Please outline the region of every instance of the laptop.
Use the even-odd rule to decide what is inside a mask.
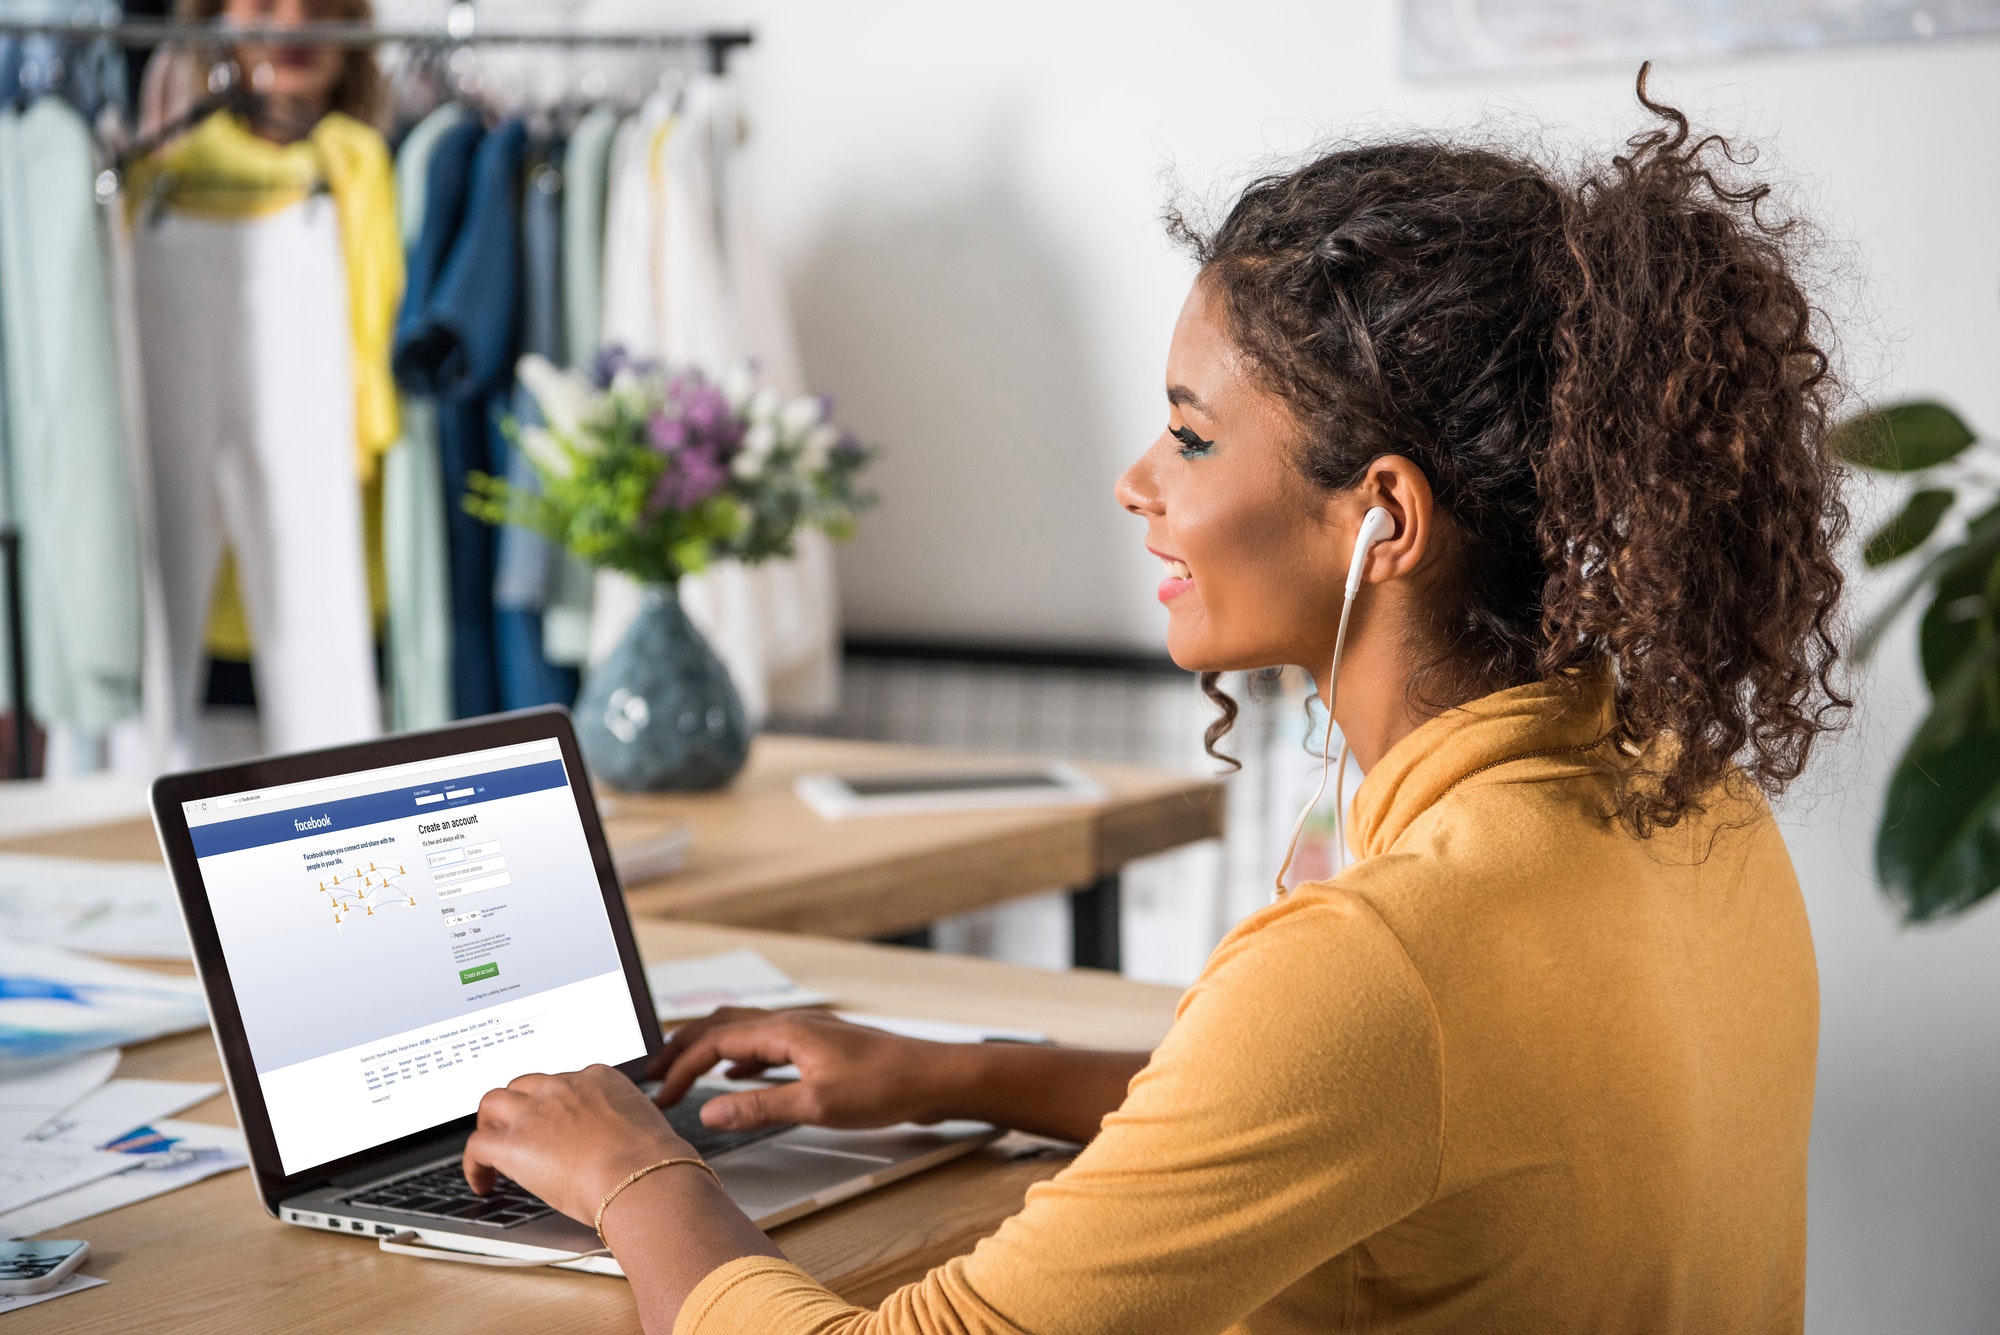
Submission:
[[[505,1181],[492,1197],[473,1197],[458,1167],[480,1096],[522,1074],[609,1064],[637,1080],[663,1043],[624,902],[567,712],[553,707],[503,715],[424,733],[161,778],[151,788],[153,820],[178,893],[260,1204],[281,1222],[422,1248],[619,1274],[615,1260],[575,1255],[600,1247],[593,1232]],[[733,1199],[760,1227],[771,1227],[974,1150],[1000,1134],[985,1123],[951,1122],[852,1133],[800,1127],[729,1133],[702,1127],[697,1110],[723,1087],[700,1084],[668,1117],[710,1162]]]

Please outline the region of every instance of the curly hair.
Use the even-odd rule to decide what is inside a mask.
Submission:
[[[1766,219],[1768,185],[1730,186],[1723,177],[1753,159],[1718,136],[1695,137],[1684,114],[1649,98],[1642,65],[1636,95],[1659,124],[1633,136],[1609,165],[1569,178],[1514,153],[1419,138],[1343,149],[1251,184],[1213,234],[1203,235],[1172,210],[1167,222],[1222,297],[1234,340],[1298,422],[1297,466],[1320,489],[1358,486],[1370,460],[1400,454],[1422,468],[1451,527],[1450,557],[1411,698],[1432,711],[1530,681],[1575,681],[1574,669],[1607,665],[1614,671],[1617,750],[1616,816],[1640,836],[1678,823],[1735,771],[1774,795],[1802,772],[1816,736],[1840,725],[1852,702],[1837,689],[1835,609],[1844,579],[1833,553],[1847,520],[1825,434],[1836,387],[1792,253],[1791,225]],[[1210,753],[1235,714],[1229,704],[1207,738]]]

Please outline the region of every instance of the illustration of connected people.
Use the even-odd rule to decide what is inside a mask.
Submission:
[[[392,869],[379,867],[371,861],[368,868],[320,880],[316,887],[331,908],[336,926],[342,926],[346,918],[354,915],[373,916],[377,906],[396,905],[416,907],[414,896],[401,883],[407,872],[401,864]]]

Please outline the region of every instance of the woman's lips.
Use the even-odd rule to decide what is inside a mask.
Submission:
[[[1154,551],[1166,567],[1166,577],[1158,587],[1157,596],[1163,604],[1187,591],[1194,583],[1191,572],[1185,563],[1173,557]]]

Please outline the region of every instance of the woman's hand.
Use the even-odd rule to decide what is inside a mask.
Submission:
[[[774,1066],[796,1065],[800,1080],[715,1098],[702,1107],[702,1121],[710,1127],[736,1129],[783,1123],[803,1123],[845,1129],[873,1128],[908,1121],[940,1121],[961,1078],[956,1068],[967,1060],[966,1045],[940,1044],[906,1038],[843,1020],[822,1011],[775,1012],[727,1007],[677,1029],[648,1071],[664,1080],[654,1099],[663,1106],[679,1101],[696,1079],[720,1061],[730,1061],[730,1078],[749,1079]]]
[[[664,1117],[629,1078],[607,1065],[594,1065],[584,1070],[557,1075],[529,1074],[486,1094],[479,1103],[477,1127],[465,1146],[463,1162],[466,1179],[477,1194],[489,1193],[496,1174],[503,1174],[567,1216],[590,1225],[607,1193],[634,1170],[670,1157],[695,1157],[695,1150],[671,1130]]]

